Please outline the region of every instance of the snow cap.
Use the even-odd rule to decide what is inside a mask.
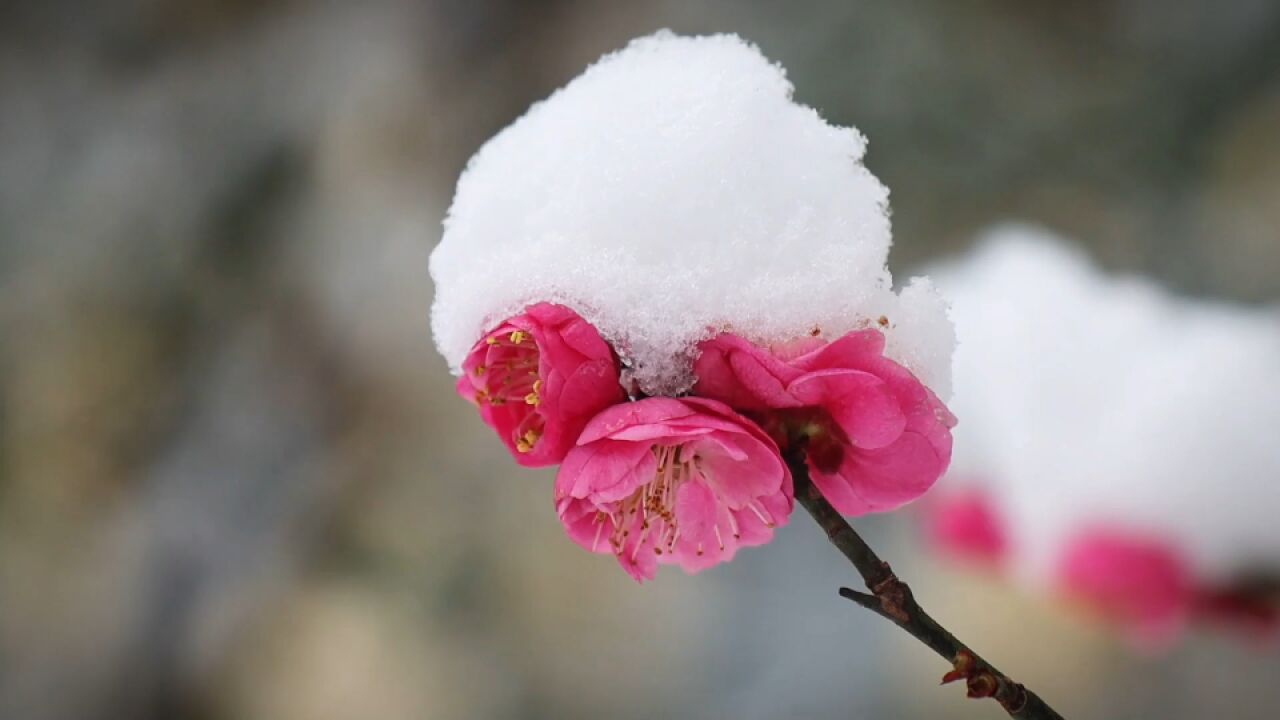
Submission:
[[[675,394],[693,385],[690,367],[696,343],[726,329],[767,344],[814,333],[831,339],[851,330],[884,323],[891,357],[906,366],[943,398],[947,397],[953,336],[944,305],[927,280],[917,279],[895,294],[886,264],[891,241],[886,188],[861,164],[867,142],[857,130],[829,125],[811,108],[795,103],[784,70],[737,36],[680,37],[664,30],[606,56],[486,143],[471,160],[461,178],[430,266],[437,293],[431,319],[437,344],[456,374],[469,349],[487,330],[533,302],[566,304],[594,325],[622,356],[627,376],[650,394]]]

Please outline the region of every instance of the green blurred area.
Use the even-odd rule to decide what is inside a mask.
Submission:
[[[994,709],[935,685],[944,668],[921,647],[834,597],[849,572],[802,516],[771,545],[694,579],[667,572],[645,587],[566,541],[551,509],[550,472],[518,470],[461,400],[430,339],[428,258],[459,171],[480,143],[603,53],[656,29],[740,32],[787,68],[800,100],[870,137],[869,166],[893,191],[896,273],[966,246],[981,227],[1010,218],[1043,223],[1083,242],[1106,266],[1149,274],[1186,293],[1266,302],[1280,297],[1280,9],[1272,2],[834,2],[283,2],[126,0],[96,3],[52,1],[0,5],[0,718],[313,718],[994,717]],[[1136,657],[1103,629],[1065,611],[944,571],[918,558],[909,516],[895,515],[864,524],[937,616],[1072,717],[1271,718],[1280,697],[1278,658],[1221,638],[1193,637],[1165,657]]]

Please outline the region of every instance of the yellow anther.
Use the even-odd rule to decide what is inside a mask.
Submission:
[[[486,368],[484,365],[477,365],[473,371],[477,377],[485,375]]]
[[[540,398],[537,392],[531,392],[525,396],[524,400],[526,404],[536,406],[540,404]]]
[[[489,345],[496,345],[498,342],[498,338],[491,336],[486,339],[486,343]]]
[[[530,452],[539,439],[541,434],[533,429],[526,431],[517,441],[516,448],[519,452],[524,453]]]
[[[511,332],[510,337],[511,342],[517,345],[521,344],[528,336],[525,332],[518,330]]]
[[[534,381],[533,388],[533,393],[539,393],[541,389],[542,385],[541,379],[539,379]]]

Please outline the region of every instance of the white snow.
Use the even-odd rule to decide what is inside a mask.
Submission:
[[[960,344],[956,352],[954,412],[962,420],[955,431],[955,456],[950,474],[939,483],[938,493],[981,482],[1009,526],[1014,573],[1042,583],[1068,534],[1098,523],[1149,533],[1175,545],[1190,561],[1194,572],[1205,581],[1222,580],[1243,569],[1280,567],[1280,308],[1254,308],[1177,298],[1148,280],[1104,275],[1082,254],[1044,231],[1013,225],[993,231],[971,256],[936,271],[938,285],[951,301]]]
[[[861,164],[867,142],[857,130],[829,125],[811,108],[795,103],[784,70],[737,36],[679,37],[665,31],[636,41],[605,57],[490,140],[475,154],[459,181],[442,240],[430,259],[436,294],[431,320],[437,345],[456,373],[470,347],[486,329],[531,303],[546,300],[567,304],[595,324],[620,352],[644,391],[669,395],[691,386],[690,362],[694,344],[720,330],[732,330],[762,343],[788,340],[818,328],[828,339],[888,317],[890,354],[946,398],[953,336],[943,303],[923,279],[896,295],[886,264],[891,241],[886,188]]]

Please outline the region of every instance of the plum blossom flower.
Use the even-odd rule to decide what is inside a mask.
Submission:
[[[1092,528],[1079,533],[1063,547],[1057,567],[1056,582],[1064,596],[1077,600],[1104,617],[1128,629],[1134,640],[1151,648],[1168,644],[1185,624],[1190,614],[1195,593],[1191,573],[1183,557],[1171,546],[1154,537],[1108,528]]]
[[[1254,588],[1246,577],[1242,583],[1198,583],[1184,555],[1173,544],[1157,536],[1104,527],[1077,533],[1061,552],[1057,569],[1059,591],[1127,630],[1132,640],[1146,648],[1160,648],[1171,643],[1185,626],[1194,621],[1222,626],[1237,631],[1262,645],[1276,642],[1280,630],[1280,616],[1267,581]]]
[[[775,444],[760,428],[721,403],[708,399],[654,397],[610,407],[591,420],[560,468],[555,484],[556,510],[570,537],[588,551],[613,554],[626,572],[638,581],[654,578],[658,564],[676,564],[690,574],[732,559],[738,548],[764,544],[772,539],[774,528],[785,525],[793,508],[792,478]]]
[[[1007,530],[991,498],[981,490],[973,489],[960,492],[954,492],[942,498],[931,497],[925,508],[925,524],[928,543],[938,552],[973,565],[996,569],[1006,561],[1009,542]]]
[[[484,421],[496,431],[521,466],[535,467],[559,464],[591,417],[604,408],[623,399],[617,358],[595,328],[568,307],[540,302],[500,324],[477,342],[463,364],[463,373],[457,383],[457,392],[477,406]]]
[[[940,400],[907,369],[884,356],[885,337],[876,329],[867,329],[847,334],[829,343],[813,337],[767,350],[733,334],[722,334],[700,345],[701,354],[695,362],[695,395],[718,399],[758,420],[785,451],[803,446],[813,481],[835,508],[848,516],[891,510],[917,498],[930,488],[947,467],[951,453],[951,432],[955,419]]]

